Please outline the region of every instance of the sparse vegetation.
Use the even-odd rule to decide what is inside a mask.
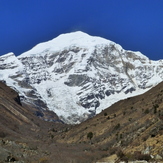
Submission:
[[[157,113],[157,109],[159,106],[160,105],[157,104],[153,105],[154,113],[155,115]]]
[[[148,108],[143,112],[146,114],[150,113],[149,112],[149,109]]]
[[[1,131],[3,132],[0,132],[0,138],[5,138],[7,136],[5,132]]]
[[[90,132],[87,134],[87,138],[91,140],[93,138],[93,134],[94,133]]]
[[[126,111],[123,111],[123,115],[127,114],[126,113]]]
[[[104,116],[107,116],[107,113],[105,111]]]
[[[116,130],[120,128],[120,123],[118,123],[114,128],[114,130]]]

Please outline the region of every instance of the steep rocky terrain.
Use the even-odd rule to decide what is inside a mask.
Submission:
[[[50,41],[39,44],[29,51],[24,53],[17,57],[12,53],[7,54],[0,57],[0,79],[6,81],[7,85],[15,89],[20,94],[21,103],[35,105],[40,116],[48,121],[56,121],[51,117],[44,117],[44,111],[51,110],[55,112],[60,119],[66,123],[79,123],[98,114],[104,109],[116,102],[122,99],[140,94],[148,90],[163,80],[163,60],[156,61],[152,61],[148,58],[139,52],[134,52],[125,50],[119,45],[111,41],[98,37],[89,36],[89,35],[82,32],[73,32],[75,33],[63,34]]]

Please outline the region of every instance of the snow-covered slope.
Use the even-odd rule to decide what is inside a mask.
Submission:
[[[139,52],[126,51],[119,45],[111,41],[98,37],[94,37],[82,32],[73,32],[75,33],[63,34],[52,40],[44,43],[39,44],[32,49],[16,57],[11,53],[0,57],[0,75],[1,79],[6,81],[8,85],[16,88],[22,95],[22,100],[33,103],[37,106],[43,109],[47,108],[54,111],[65,123],[78,123],[98,113],[115,102],[125,98],[143,93],[151,88],[163,80],[163,60],[156,61],[152,61]]]

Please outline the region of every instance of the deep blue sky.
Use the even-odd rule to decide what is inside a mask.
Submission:
[[[60,34],[79,30],[92,35],[100,36],[113,41],[121,45],[126,50],[140,51],[145,55],[154,60],[163,59],[163,0],[0,0],[0,55],[10,52],[13,52],[18,55],[30,49],[38,43],[50,40],[54,38]]]

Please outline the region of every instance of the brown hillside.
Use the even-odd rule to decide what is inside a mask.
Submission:
[[[16,92],[12,89],[6,86],[4,83],[0,82],[0,113],[1,111],[0,118],[0,131],[1,137],[11,136],[12,137],[24,134],[24,131],[29,131],[30,134],[30,131],[36,131],[38,130],[38,126],[36,125],[37,121],[37,119],[33,114],[23,107],[22,106],[18,93]],[[34,123],[33,120],[33,119],[36,119]]]
[[[1,110],[0,119],[0,163],[9,161],[9,157],[14,160],[32,163],[41,163],[45,162],[54,163],[67,163],[71,162],[76,163],[92,163],[103,159],[103,160],[107,161],[107,157],[111,155],[116,154],[114,158],[117,159],[117,155],[121,160],[128,160],[143,159],[150,160],[149,156],[152,155],[154,160],[161,160],[163,156],[163,83],[161,83],[154,88],[142,95],[126,99],[118,102],[108,108],[98,115],[78,125],[73,126],[60,123],[48,122],[43,121],[43,120],[35,115],[33,111],[36,110],[30,106],[21,104],[17,93],[3,83],[0,83],[0,112]]]

